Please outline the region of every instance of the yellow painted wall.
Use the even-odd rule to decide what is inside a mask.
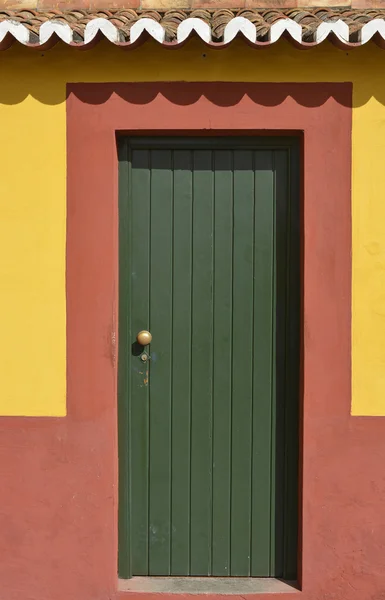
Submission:
[[[100,44],[91,51],[81,52],[59,45],[47,52],[32,51],[16,45],[6,52],[0,52],[0,409],[0,415],[65,415],[65,227],[66,223],[65,106],[65,82],[143,81],[164,80],[264,81],[352,81],[354,90],[352,203],[353,209],[353,345],[352,414],[357,415],[385,415],[385,80],[383,76],[385,53],[372,44],[350,52],[338,50],[327,43],[310,51],[298,51],[283,41],[266,51],[256,51],[237,41],[224,51],[211,51],[197,41],[193,41],[175,53],[165,50],[151,42],[132,52],[125,52],[107,43]]]

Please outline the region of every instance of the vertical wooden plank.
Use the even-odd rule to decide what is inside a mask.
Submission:
[[[286,243],[287,291],[286,346],[285,350],[286,364],[285,433],[285,478],[286,500],[284,542],[285,543],[283,577],[293,581],[297,578],[298,564],[298,493],[299,463],[299,386],[300,312],[300,210],[299,167],[300,162],[299,151],[299,144],[295,142],[290,149],[289,160],[289,184],[287,192],[288,213]]]
[[[272,490],[271,497],[272,501],[271,512],[271,576],[283,578],[284,553],[283,535],[284,531],[285,494],[284,453],[284,419],[286,388],[286,366],[285,361],[286,339],[286,289],[287,215],[288,177],[288,154],[286,150],[275,150],[274,155],[275,203],[275,284],[275,360],[273,372],[273,389],[272,434]]]
[[[151,150],[151,223],[150,278],[151,282],[150,299],[150,325],[153,341],[151,345],[150,406],[149,523],[149,575],[168,575],[170,571],[171,445],[171,401],[172,379],[172,237],[173,211],[173,189],[172,156],[171,150],[155,150]],[[141,202],[141,193],[136,199]]]
[[[250,505],[251,487],[251,445],[252,401],[253,337],[253,287],[254,225],[254,187],[253,154],[252,150],[235,150],[234,155],[234,173],[233,290],[233,357],[232,380],[232,488],[231,511],[231,576],[250,576],[250,539],[251,517]]]
[[[130,397],[130,406],[131,414],[129,440],[130,448],[131,539],[132,553],[132,575],[146,575],[148,568],[148,452],[149,437],[148,406],[149,399],[148,388],[145,382],[144,366],[138,355],[133,354],[130,349],[131,392]],[[131,344],[135,342],[136,335],[140,330],[149,328],[149,268],[150,232],[149,228],[150,218],[150,154],[148,150],[132,150],[130,207],[131,217],[131,308],[129,315],[131,322],[129,333]]]
[[[212,453],[212,352],[213,305],[212,274],[213,248],[213,192],[212,151],[196,150],[194,154],[193,195],[193,280],[192,303],[192,369],[191,444],[191,468],[190,565],[190,575],[208,575],[211,569]]]
[[[128,316],[130,312],[130,256],[129,243],[130,239],[129,188],[130,183],[129,178],[128,144],[126,139],[119,139],[118,144],[119,168],[119,302],[119,344],[118,385],[118,441],[119,463],[119,489],[118,520],[119,530],[118,553],[118,573],[121,578],[127,578],[131,576],[130,535],[130,509],[129,460],[130,456],[129,441],[129,427],[130,411],[129,400],[131,343],[130,342]]]
[[[173,237],[174,241],[173,264],[173,361],[172,365],[173,375],[172,400],[172,463],[171,530],[172,539],[171,552],[171,575],[186,576],[189,572],[190,548],[190,458],[191,364],[191,308],[192,224],[192,152],[188,150],[174,150],[174,224]]]
[[[233,193],[232,150],[216,150],[214,157],[214,189],[215,199],[214,222],[214,307],[213,406],[213,479],[212,576],[230,576],[230,546],[231,454],[231,372],[232,350],[232,281]]]
[[[273,295],[274,229],[275,202],[274,193],[273,151],[266,150],[255,150],[254,159],[255,168],[254,271],[254,321],[253,342],[254,352],[253,363],[254,367],[253,380],[253,433],[252,456],[252,486],[251,503],[252,516],[251,539],[251,576],[262,577],[270,574],[271,463],[271,429],[273,357],[273,313],[274,299]]]

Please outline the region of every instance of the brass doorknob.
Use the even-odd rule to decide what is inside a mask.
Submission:
[[[150,332],[145,330],[141,330],[137,335],[137,341],[140,345],[145,346],[151,343],[152,339],[152,336]]]

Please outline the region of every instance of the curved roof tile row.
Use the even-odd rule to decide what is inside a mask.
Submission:
[[[356,47],[372,40],[385,48],[385,10],[330,9],[326,7],[314,9],[267,9],[263,10],[245,9],[237,11],[225,9],[213,11],[202,9],[187,11],[174,9],[163,12],[153,10],[137,11],[129,9],[88,11],[84,10],[61,11],[56,9],[45,12],[29,10],[9,11],[0,9],[0,50],[9,47],[15,40],[30,47],[48,48],[60,40],[74,47],[87,48],[104,37],[113,43],[125,47],[134,47],[151,37],[170,48],[177,48],[193,35],[200,37],[204,42],[216,48],[224,47],[236,37],[241,35],[248,43],[258,47],[266,47],[284,36],[301,49],[312,47],[328,39],[341,47]]]

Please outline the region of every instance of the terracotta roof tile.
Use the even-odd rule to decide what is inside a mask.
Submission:
[[[304,48],[320,43],[327,38],[341,46],[355,47],[372,39],[378,44],[385,47],[385,9],[358,10],[346,9],[334,9],[325,7],[312,9],[252,9],[232,10],[228,9],[210,10],[206,9],[184,10],[176,9],[164,11],[148,10],[137,11],[130,9],[49,11],[0,9],[0,49],[8,47],[15,40],[31,47],[48,47],[61,39],[72,46],[88,45],[97,41],[104,36],[116,44],[133,46],[151,36],[163,43],[176,47],[191,35],[198,35],[208,43],[225,45],[237,35],[243,35],[249,43],[259,46],[274,43],[282,34],[299,47]]]

